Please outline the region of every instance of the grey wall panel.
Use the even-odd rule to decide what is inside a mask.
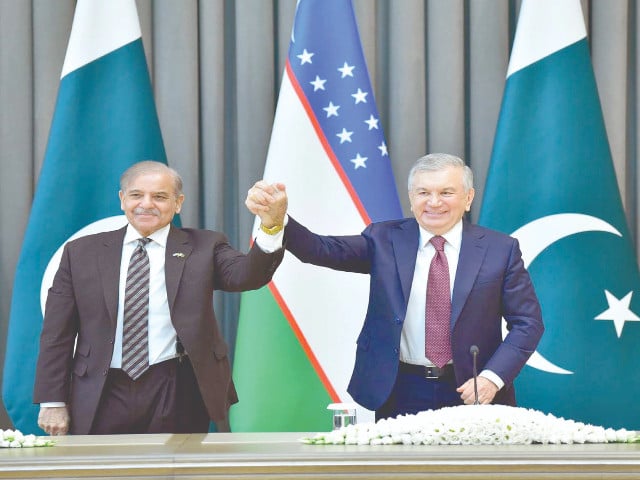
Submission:
[[[427,151],[428,120],[427,107],[426,45],[425,18],[425,3],[417,0],[389,3],[388,28],[389,33],[388,44],[388,83],[386,87],[388,107],[387,132],[387,142],[400,198],[406,216],[410,213],[407,192],[407,175],[413,162]]]
[[[462,0],[429,0],[427,4],[426,21],[427,44],[426,59],[427,97],[427,143],[429,151],[450,153],[464,157],[466,111],[465,106],[465,51],[464,6]]]
[[[625,185],[627,149],[626,135],[627,109],[627,102],[628,34],[627,30],[628,6],[627,0],[613,0],[606,2],[592,2],[591,10],[592,14],[591,29],[591,48],[595,74],[603,109],[609,142],[622,198],[625,199]]]
[[[198,203],[200,207],[200,223],[207,228],[220,230],[224,229],[224,220],[221,209],[217,206],[224,204],[225,128],[225,109],[228,103],[225,92],[228,83],[226,75],[220,75],[225,66],[225,47],[226,43],[225,26],[225,2],[212,2],[204,0],[200,2],[199,29],[200,34],[199,63],[199,88],[201,121],[199,131],[201,149],[200,154],[200,195]]]
[[[467,105],[466,160],[473,169],[476,189],[476,195],[472,208],[472,218],[477,220],[482,200],[482,188],[485,183],[501,104],[509,57],[510,37],[508,0],[475,0],[468,3],[467,22],[467,66],[466,85]]]
[[[175,3],[170,0],[155,0],[153,5],[154,83],[154,91],[168,162],[181,173],[184,183],[185,200],[181,214],[181,219],[184,226],[196,227],[199,223],[199,201],[200,132],[199,63],[199,32],[197,4],[195,0],[181,1],[179,10],[175,8]]]
[[[252,226],[252,218],[243,203],[248,189],[263,175],[275,108],[274,97],[276,93],[274,55],[274,23],[272,2],[263,0],[244,0],[236,4],[236,75],[237,88],[236,95],[237,117],[234,134],[236,143],[237,183],[236,201],[240,207],[238,212],[239,224],[238,228],[239,238],[243,245],[248,245]]]

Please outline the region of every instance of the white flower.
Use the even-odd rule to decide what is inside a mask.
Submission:
[[[14,430],[8,429],[4,430],[0,429],[0,448],[25,448],[41,446],[51,446],[54,444],[53,440],[40,438],[32,434],[25,435],[18,430]]]
[[[611,428],[607,428],[605,431],[605,437],[608,443],[609,442],[616,442],[617,440],[617,433],[615,430]]]
[[[300,440],[306,443],[317,444],[336,443],[340,444],[375,445],[400,444],[429,445],[458,444],[470,445],[529,444],[533,443],[554,444],[624,442],[633,442],[640,443],[640,435],[623,429],[614,430],[556,417],[536,410],[497,405],[473,405],[467,406],[448,407],[437,410],[427,410],[414,415],[401,415],[394,419],[384,419],[374,423],[364,423],[348,426],[336,431]]]

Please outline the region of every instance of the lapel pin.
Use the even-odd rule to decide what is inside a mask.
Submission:
[[[184,258],[185,256],[185,254],[181,252],[175,252],[177,253],[173,253],[174,258],[175,257]]]

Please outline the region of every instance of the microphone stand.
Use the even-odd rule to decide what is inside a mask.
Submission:
[[[477,356],[479,352],[479,348],[475,345],[470,346],[470,352],[473,357],[473,372],[474,394],[474,405],[479,405],[478,395],[477,378]]]

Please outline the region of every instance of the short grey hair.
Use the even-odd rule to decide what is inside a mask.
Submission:
[[[429,171],[433,172],[442,170],[448,167],[455,167],[463,169],[463,186],[466,193],[473,188],[473,172],[464,162],[461,158],[450,154],[442,153],[432,153],[420,158],[415,162],[408,175],[408,190],[411,191],[413,184],[413,180],[416,174],[422,172]]]
[[[183,182],[181,176],[176,170],[161,162],[150,160],[146,160],[134,164],[123,173],[120,178],[120,190],[125,193],[131,181],[141,175],[153,173],[168,174],[173,178],[175,198],[178,198],[183,192]]]

